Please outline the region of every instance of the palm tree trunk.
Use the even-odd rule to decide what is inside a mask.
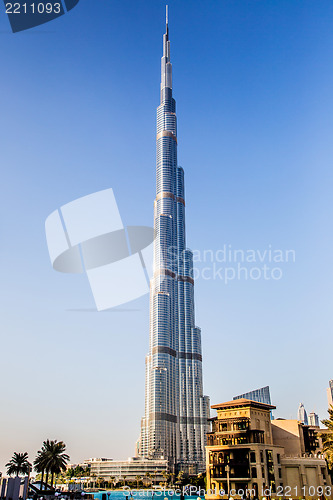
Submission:
[[[40,488],[42,491],[43,487],[44,473],[44,468],[42,471],[41,484],[41,488]]]
[[[53,471],[52,473],[51,478],[51,487],[53,487],[54,475]]]
[[[46,488],[48,488],[48,482],[49,472],[47,469],[46,474]]]

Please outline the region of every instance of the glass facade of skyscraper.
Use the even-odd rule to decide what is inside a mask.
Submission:
[[[167,458],[171,469],[191,470],[191,468],[204,469],[205,457],[204,458],[205,436],[208,429],[209,405],[209,398],[203,395],[201,342],[201,330],[195,324],[193,265],[192,252],[186,247],[185,216],[184,172],[177,162],[177,126],[175,101],[172,95],[172,66],[170,60],[170,45],[167,21],[166,32],[163,37],[163,56],[161,62],[161,75],[160,104],[157,109],[156,196],[154,204],[154,227],[155,231],[154,254],[154,274],[150,286],[150,329],[149,352],[146,358],[145,415],[142,420],[139,452],[141,456],[154,459]]]
[[[269,386],[266,386],[234,397],[233,400],[240,399],[245,398],[243,399],[248,399],[254,401],[271,405],[271,401],[270,392]]]
[[[303,404],[304,403],[300,403],[298,410],[298,420],[303,423],[303,424],[308,425],[308,418],[307,413]]]
[[[315,426],[319,427],[320,425],[319,417],[315,412],[311,412],[308,417],[308,422],[310,426]]]

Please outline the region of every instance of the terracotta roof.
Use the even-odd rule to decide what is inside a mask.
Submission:
[[[211,406],[212,409],[226,409],[239,407],[250,406],[266,410],[276,409],[276,406],[270,405],[263,403],[247,399],[241,398],[242,399],[238,399]]]

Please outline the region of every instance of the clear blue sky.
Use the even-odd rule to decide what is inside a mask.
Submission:
[[[159,77],[165,1],[83,0],[67,15],[38,28],[13,35],[2,6],[0,14],[1,108],[1,284],[0,471],[14,451],[29,451],[31,459],[45,438],[65,440],[73,463],[96,455],[123,459],[133,454],[144,409],[144,357],[148,348],[148,295],[115,311],[96,313],[86,277],[56,273],[50,265],[44,231],[45,218],[56,208],[79,197],[109,187],[114,189],[125,225],[152,225],[155,182],[155,111],[159,101]],[[226,285],[220,280],[197,280],[196,287],[197,324],[202,328],[205,392],[214,404],[231,399],[234,395],[269,384],[277,416],[295,419],[300,400],[309,412],[315,410],[324,418],[327,410],[326,387],[332,375],[332,249],[333,7],[331,0],[269,0],[169,1],[169,14],[175,97],[177,101],[179,164],[185,168],[188,246],[198,250],[223,248],[224,243],[234,248],[263,250],[271,244],[273,248],[296,250],[296,263],[284,264],[282,280],[234,281]]]

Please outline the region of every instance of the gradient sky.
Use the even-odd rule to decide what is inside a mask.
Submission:
[[[67,15],[33,30],[12,34],[2,6],[0,12],[1,108],[1,286],[0,471],[14,452],[28,451],[32,460],[45,438],[65,440],[73,463],[91,457],[127,458],[133,454],[144,409],[144,358],[148,348],[148,295],[107,313],[96,313],[86,276],[58,274],[51,267],[45,240],[44,221],[53,210],[79,197],[113,187],[125,225],[152,225],[155,182],[155,114],[159,99],[159,77],[165,5],[161,0],[83,0]],[[333,376],[332,355],[332,237],[333,31],[333,4],[331,0],[170,0],[169,14],[174,91],[178,118],[178,161],[186,169],[187,238],[190,249],[215,251],[229,245],[236,249],[295,249],[297,262],[283,265],[282,280],[236,280],[226,285],[220,280],[197,280],[195,288],[197,323],[202,329],[204,385],[213,405],[231,399],[234,395],[269,384],[276,416],[296,419],[299,402],[324,418],[327,410],[326,387]]]

